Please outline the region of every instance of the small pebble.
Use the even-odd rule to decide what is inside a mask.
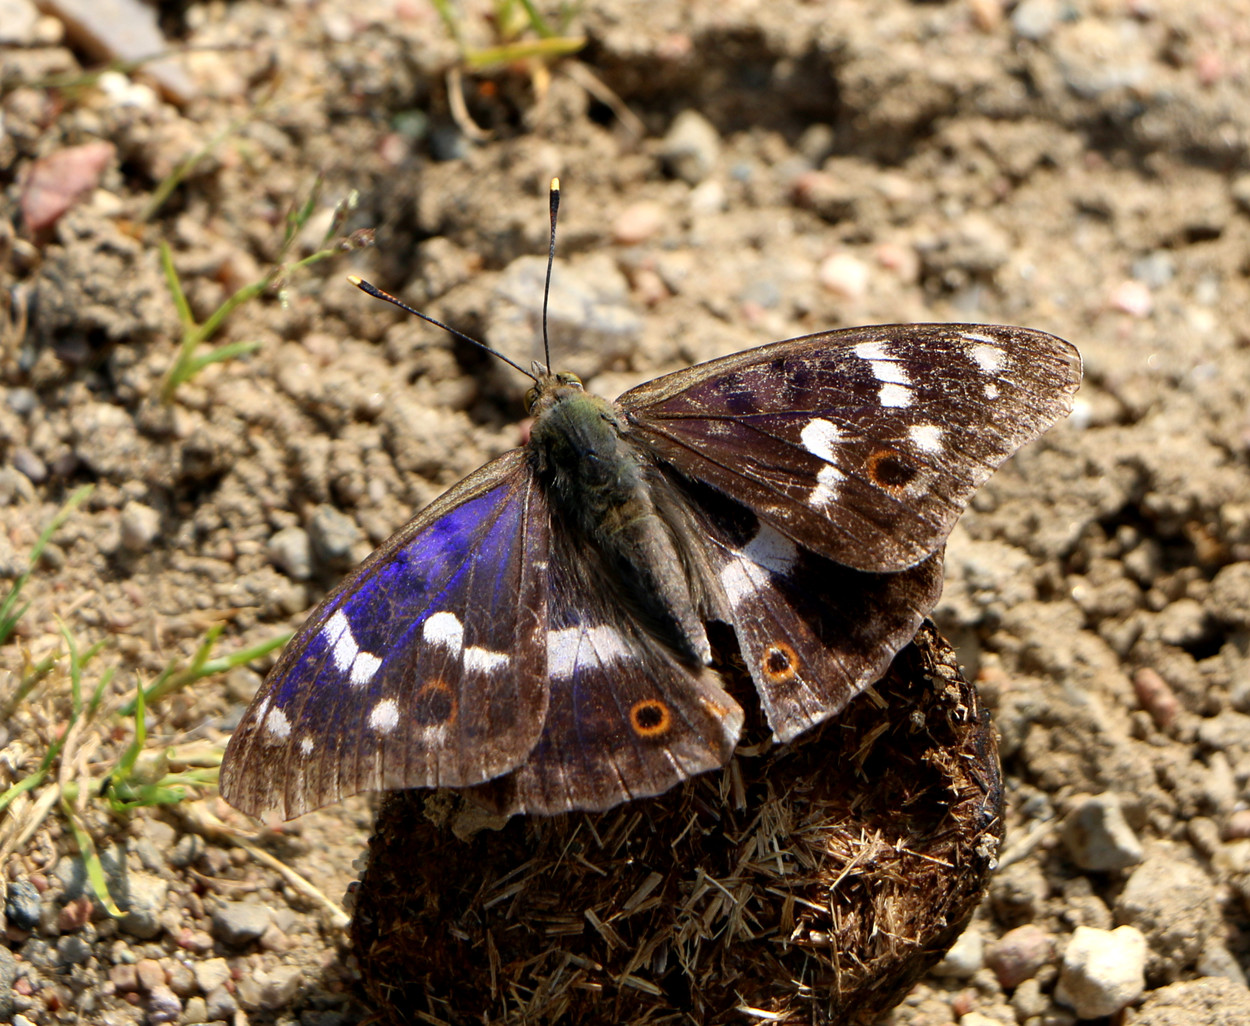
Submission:
[[[943,977],[968,978],[975,974],[983,965],[985,945],[982,933],[977,928],[969,928],[963,932],[947,952],[943,959],[933,970],[935,974]]]
[[[81,936],[77,934],[67,934],[58,939],[57,947],[58,960],[61,966],[82,965],[91,957],[92,951],[91,945]]]
[[[272,910],[256,902],[226,902],[212,914],[212,928],[214,936],[230,945],[241,946],[258,939],[268,927],[272,919]]]
[[[1050,933],[1035,924],[1026,924],[1009,931],[989,946],[985,956],[985,962],[995,973],[1001,986],[1006,990],[1012,990],[1026,980],[1032,978],[1054,955],[1054,942]]]
[[[323,504],[316,507],[309,520],[308,533],[314,550],[322,561],[332,567],[352,562],[353,549],[362,539],[362,534],[355,522],[332,506]]]
[[[223,984],[231,977],[231,971],[225,958],[217,957],[201,961],[193,962],[191,967],[200,990],[206,994]]]
[[[1175,276],[1175,258],[1168,250],[1156,250],[1132,262],[1131,271],[1133,278],[1151,289],[1161,288],[1169,283]]]
[[[867,293],[871,271],[864,262],[848,253],[836,253],[826,258],[820,265],[817,274],[820,284],[829,291],[846,299],[859,299]]]
[[[76,146],[66,147],[34,162],[26,178],[20,200],[21,211],[27,227],[34,233],[49,228],[72,207],[96,188],[105,169],[115,159],[116,149],[111,142],[95,141]]]
[[[296,966],[280,966],[267,973],[263,972],[244,977],[238,981],[237,988],[238,999],[245,1009],[254,1010],[258,1009],[275,1010],[287,1006],[294,998],[303,980],[302,970]]]
[[[1230,841],[1250,838],[1250,809],[1240,809],[1231,813],[1226,819],[1223,834],[1224,839]]]
[[[1148,967],[1152,980],[1170,982],[1184,974],[1196,961],[1208,939],[1219,927],[1218,898],[1215,884],[1205,871],[1193,862],[1175,856],[1166,850],[1156,850],[1132,872],[1115,903],[1116,922],[1136,928],[1148,941]]]
[[[1011,1004],[1019,1022],[1024,1022],[1031,1017],[1042,1015],[1050,1006],[1049,996],[1043,992],[1040,981],[1034,977],[1021,982],[1011,996]]]
[[[1137,280],[1126,280],[1114,288],[1109,298],[1109,305],[1114,309],[1138,318],[1148,317],[1153,311],[1153,297],[1148,286]]]
[[[141,872],[134,872],[127,877],[125,905],[127,912],[118,925],[122,931],[143,940],[154,939],[161,931],[160,914],[166,909],[169,885],[165,879]]]
[[[707,179],[692,189],[689,195],[689,205],[692,212],[696,214],[708,215],[721,213],[728,208],[728,198],[725,188],[722,183],[714,179]]]
[[[616,242],[623,245],[635,245],[645,241],[655,235],[663,226],[667,217],[665,208],[660,204],[649,201],[640,201],[627,207],[619,213],[613,223],[613,237]]]
[[[1063,839],[1074,862],[1083,869],[1098,871],[1121,869],[1137,864],[1142,859],[1142,845],[1126,821],[1118,797],[1108,792],[1084,800],[1070,811],[1064,821],[1062,832]]]
[[[43,0],[40,7],[47,13],[55,15],[64,23],[70,39],[80,49],[91,53],[101,60],[142,61],[142,74],[154,80],[171,100],[181,103],[195,97],[196,88],[185,68],[184,59],[146,60],[153,55],[167,52],[171,45],[162,34],[155,9],[137,0]]]
[[[277,530],[270,538],[266,549],[269,559],[290,578],[301,581],[310,579],[312,572],[312,543],[308,532],[296,525]]]
[[[118,992],[126,993],[138,990],[138,977],[135,965],[123,964],[116,964],[109,969],[108,978]]]
[[[22,931],[33,931],[39,926],[41,915],[41,897],[38,890],[28,881],[20,880],[9,884],[4,910],[8,925]]]
[[[186,1002],[182,1018],[184,1022],[197,1024],[207,1022],[211,1019],[206,1001],[204,997],[196,995],[190,997]]]
[[[131,501],[124,506],[120,515],[121,542],[124,548],[133,553],[140,553],[149,551],[160,534],[161,520],[159,512],[151,507],[136,501]]]
[[[62,933],[68,933],[80,929],[90,921],[94,906],[92,899],[84,896],[70,900],[57,914],[57,928]]]
[[[183,1009],[182,1003],[178,996],[167,986],[163,984],[151,990],[148,999],[148,1023],[161,1023],[176,1022],[181,1014]]]
[[[688,109],[678,114],[661,144],[660,155],[669,172],[695,186],[709,175],[720,156],[721,144],[719,133],[709,121],[696,111]]]
[[[223,984],[216,987],[205,996],[208,1009],[208,1016],[210,1021],[222,1020],[227,1022],[232,1021],[238,1009],[238,1002],[235,995]]]
[[[35,45],[38,39],[36,29],[39,19],[39,10],[28,0],[0,0],[0,46],[12,46],[29,47]]]
[[[27,417],[39,407],[40,401],[37,393],[30,388],[19,386],[10,389],[6,396],[6,401],[10,408],[20,416]]]
[[[1167,730],[1174,724],[1181,710],[1179,699],[1168,683],[1151,667],[1142,667],[1134,674],[1133,681],[1134,690],[1139,703],[1149,714],[1157,727],[1162,730]]]
[[[1025,39],[1036,42],[1050,35],[1061,14],[1061,6],[1058,0],[1023,0],[1015,8],[1011,15],[1010,24],[1015,33]]]
[[[1110,932],[1079,926],[1073,934],[1064,952],[1062,968],[1055,995],[1059,1002],[1073,1009],[1080,1018],[1100,1018],[1114,1015],[1140,998],[1145,990],[1146,939],[1136,928],[1123,926]]]
[[[146,991],[152,991],[155,987],[165,985],[167,981],[164,969],[158,960],[147,958],[138,961],[134,966],[140,987]]]
[[[48,468],[42,459],[27,447],[21,446],[13,450],[12,457],[12,465],[34,483],[39,484],[44,482],[48,475]]]

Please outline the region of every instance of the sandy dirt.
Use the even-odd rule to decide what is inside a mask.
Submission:
[[[21,573],[40,531],[79,485],[96,487],[57,533],[23,593],[32,605],[0,656],[0,701],[32,662],[76,645],[105,644],[82,676],[88,693],[112,669],[100,717],[74,735],[47,782],[6,810],[8,918],[0,969],[0,1022],[361,1023],[346,935],[330,909],[209,827],[215,815],[340,902],[371,829],[370,800],[359,798],[274,830],[258,830],[214,795],[121,817],[83,788],[75,806],[113,881],[149,914],[119,923],[90,901],[68,815],[35,804],[58,781],[100,784],[121,758],[134,724],[115,711],[173,659],[188,660],[212,624],[225,624],[216,652],[229,653],[287,632],[344,571],[455,480],[520,441],[524,378],[352,289],[344,275],[357,272],[525,362],[533,358],[550,176],[565,185],[552,321],[557,360],[609,396],[658,373],[757,344],[841,325],[932,320],[1016,323],[1057,333],[1082,350],[1086,374],[1073,417],[1017,457],[982,490],[950,540],[939,623],[979,686],[1000,730],[1009,812],[1002,867],[961,948],[887,1020],[899,1026],[1063,1026],[1077,1014],[1055,992],[1076,929],[1130,927],[1145,936],[1144,979],[1117,1024],[1250,1024],[1250,103],[1250,5],[1172,0],[652,4],[589,0],[568,27],[588,40],[578,56],[461,76],[466,115],[454,115],[447,85],[458,54],[432,8],[418,1],[164,4],[160,25],[193,88],[155,93],[142,73],[83,79],[98,55],[54,17],[9,21],[0,62],[0,284],[0,588]],[[167,243],[194,317],[202,321],[234,290],[317,249],[338,204],[353,200],[338,235],[373,229],[378,244],[295,270],[233,313],[212,342],[259,342],[254,352],[203,370],[164,404],[159,393],[182,333],[160,261]],[[268,664],[263,660],[198,682],[152,708],[148,750],[219,751]],[[0,727],[0,789],[31,774],[71,714],[65,657]],[[474,47],[500,40],[481,3],[465,7],[460,28]],[[321,180],[313,214],[284,255],[284,222]],[[146,211],[161,183],[198,153],[183,181],[154,213]]]

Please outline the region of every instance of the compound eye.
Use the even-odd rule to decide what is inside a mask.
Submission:
[[[557,375],[557,380],[559,384],[581,388],[583,383],[578,375],[570,372],[559,372]]]
[[[525,398],[526,410],[532,410],[535,403],[538,397],[538,389],[535,387],[530,387],[526,393]]]

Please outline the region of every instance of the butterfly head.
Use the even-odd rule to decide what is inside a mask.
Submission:
[[[542,364],[535,361],[532,365],[534,384],[526,393],[525,401],[528,413],[537,419],[562,400],[567,398],[571,395],[584,393],[584,387],[580,377],[570,372],[560,372],[552,373]]]

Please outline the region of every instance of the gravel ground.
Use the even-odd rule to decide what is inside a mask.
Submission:
[[[106,679],[100,714],[72,731],[66,657],[0,726],[0,787],[28,776],[58,736],[66,745],[47,782],[9,805],[0,826],[7,931],[0,947],[0,1022],[361,1023],[340,903],[369,836],[372,804],[364,798],[262,831],[203,788],[176,805],[116,815],[96,796],[133,735],[119,707],[221,624],[218,653],[242,650],[288,631],[349,566],[456,479],[519,441],[523,380],[350,288],[343,275],[357,272],[526,361],[546,238],[545,184],[558,173],[566,190],[553,299],[558,359],[603,395],[697,360],[832,326],[922,320],[1014,322],[1060,334],[1081,348],[1087,372],[1073,417],[1010,462],[981,493],[951,538],[940,620],[1001,731],[1009,808],[1006,846],[988,898],[948,959],[885,1021],[902,1026],[1054,1026],[1088,1020],[1139,1026],[1250,1024],[1250,99],[1250,4],[1169,0],[653,4],[589,0],[567,29],[587,39],[577,56],[464,73],[434,8],[418,0],[163,5],[145,37],[145,6],[130,0],[97,31],[69,3],[0,2],[0,278],[9,299],[0,315],[0,578],[16,579],[42,529],[79,485],[95,488],[58,531],[23,592],[31,606],[0,654],[0,702],[40,658],[103,642],[81,677],[88,693]],[[147,752],[176,748],[175,767],[212,761],[267,666],[263,658],[181,689],[151,708]],[[286,272],[229,317],[213,342],[257,343],[254,351],[205,369],[160,401],[182,330],[160,265],[165,244],[198,321],[283,261]],[[92,837],[121,919],[93,900],[71,822]],[[466,46],[499,43],[506,31],[482,2],[461,9]],[[96,76],[104,58],[150,54],[153,41],[187,51],[163,63]],[[370,229],[378,242],[298,269],[329,228],[356,245]],[[313,194],[308,220],[283,249],[284,220]]]

